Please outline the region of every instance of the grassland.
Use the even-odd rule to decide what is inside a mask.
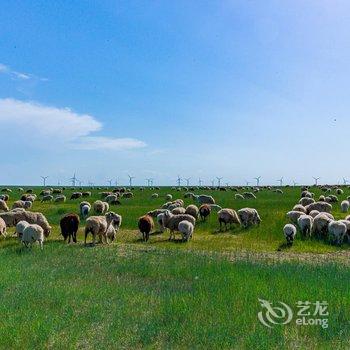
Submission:
[[[242,259],[231,261],[226,257],[237,251],[247,251],[256,254],[275,254],[283,240],[281,230],[285,222],[285,213],[297,202],[300,193],[298,189],[286,188],[283,195],[265,191],[259,192],[257,200],[234,200],[234,192],[210,191],[220,205],[237,209],[248,206],[257,208],[263,221],[259,228],[245,230],[237,228],[225,233],[218,232],[218,225],[214,214],[206,223],[199,223],[192,241],[187,244],[168,242],[168,235],[152,235],[148,243],[141,243],[136,228],[138,216],[163,204],[166,193],[173,193],[174,199],[184,194],[165,188],[158,191],[160,199],[150,199],[150,191],[134,190],[135,198],[122,201],[122,205],[114,208],[123,218],[123,226],[116,243],[109,246],[83,247],[81,230],[77,245],[63,245],[58,229],[59,218],[66,212],[77,212],[78,201],[59,204],[35,202],[33,210],[44,212],[54,229],[42,252],[38,249],[23,250],[13,237],[0,241],[0,294],[0,348],[52,348],[56,349],[95,348],[175,348],[297,349],[345,349],[350,347],[350,313],[349,284],[350,270],[347,264],[323,261],[317,264],[290,262],[271,263],[257,259]],[[328,300],[329,327],[325,329],[317,326],[278,325],[269,330],[258,322],[257,314],[261,309],[257,298],[294,304],[299,300]],[[311,262],[321,253],[333,254],[337,251],[347,251],[349,246],[335,247],[316,240],[304,241],[298,239],[290,250],[277,253],[281,255],[291,253],[309,256]],[[335,204],[333,212],[336,217],[344,217]],[[9,204],[20,196],[14,188]],[[99,198],[98,191],[94,191],[92,200]],[[350,195],[350,190],[345,190],[343,197]]]

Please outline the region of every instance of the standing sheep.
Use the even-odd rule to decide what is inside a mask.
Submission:
[[[42,227],[36,224],[29,224],[23,231],[22,239],[21,240],[23,244],[27,247],[32,244],[36,242],[39,242],[41,250],[43,249],[44,235],[44,231]]]
[[[188,205],[186,208],[185,213],[190,215],[194,217],[196,219],[198,218],[199,210],[197,206],[195,205]]]
[[[240,225],[241,223],[239,218],[235,210],[227,208],[223,208],[225,209],[221,209],[217,214],[218,214],[218,219],[220,226],[220,232],[222,229],[222,224],[226,225],[225,226],[225,230],[227,230],[227,224],[229,224],[231,229],[231,225],[233,224],[237,224]]]
[[[109,206],[108,203],[98,200],[93,203],[93,208],[95,212],[95,213],[99,214],[103,214],[107,212],[109,210]]]
[[[194,225],[190,222],[186,220],[182,220],[184,221],[179,222],[178,227],[178,231],[182,234],[183,238],[182,237],[183,241],[187,241],[191,238],[192,238],[194,230]]]
[[[8,212],[9,210],[9,209],[5,201],[4,200],[0,200],[0,211]]]
[[[341,245],[342,244],[347,231],[347,227],[344,222],[336,221],[331,221],[328,225],[328,236],[331,244]]]
[[[261,221],[260,217],[256,209],[252,208],[244,208],[237,211],[238,216],[241,222],[243,227],[246,228],[253,225],[258,225],[262,222]]]
[[[194,225],[195,225],[196,221],[196,219],[192,216],[188,214],[183,214],[175,215],[173,214],[168,210],[163,213],[162,218],[162,225],[164,228],[168,228],[170,231],[170,235],[169,240],[171,240],[175,238],[175,232],[178,231],[178,225],[180,221],[186,220],[190,222]]]
[[[304,214],[299,217],[297,221],[298,223],[299,228],[303,237],[307,236],[310,237],[311,237],[312,228],[313,224],[313,220],[314,220],[312,216],[306,215]]]
[[[206,204],[204,204],[200,206],[199,210],[199,214],[202,220],[205,221],[205,219],[209,216],[211,212],[211,208],[210,205]]]
[[[344,214],[345,213],[349,211],[350,204],[348,200],[343,200],[341,203],[341,210]]]
[[[6,236],[6,225],[5,221],[1,218],[0,219],[0,235],[2,236]]]
[[[138,227],[142,235],[142,238],[144,242],[147,242],[149,238],[150,232],[153,230],[154,226],[154,222],[152,217],[148,215],[143,215],[145,216],[140,217],[138,221]]]
[[[286,239],[288,245],[292,245],[293,243],[297,232],[296,227],[292,224],[286,224],[283,229],[283,232]]]
[[[61,232],[65,242],[66,241],[68,237],[68,243],[70,243],[72,238],[74,243],[77,243],[77,237],[76,237],[79,227],[80,220],[78,216],[78,215],[71,213],[72,214],[67,214],[60,220],[60,224]]]

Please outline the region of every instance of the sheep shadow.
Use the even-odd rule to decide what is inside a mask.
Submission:
[[[289,249],[294,245],[291,243],[284,242],[280,244],[279,245],[277,249],[277,251],[284,251]]]

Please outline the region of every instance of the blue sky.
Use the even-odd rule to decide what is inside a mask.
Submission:
[[[279,1],[102,1],[2,1],[0,17],[0,127],[2,142],[0,184],[34,184],[40,182],[40,175],[48,175],[50,184],[66,183],[75,171],[82,181],[103,184],[109,179],[118,179],[120,184],[127,183],[128,172],[135,176],[135,183],[145,184],[145,178],[153,177],[158,184],[175,184],[177,176],[191,177],[191,183],[197,184],[199,176],[207,185],[215,176],[223,176],[223,183],[242,184],[261,174],[261,182],[274,184],[283,175],[285,182],[310,183],[313,176],[321,176],[321,182],[337,182],[350,177],[348,162],[349,137],[348,126],[349,117],[350,3],[341,0]]]

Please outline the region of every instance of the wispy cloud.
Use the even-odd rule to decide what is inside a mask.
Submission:
[[[13,79],[18,80],[28,80],[33,79],[38,80],[45,81],[48,79],[36,76],[32,74],[21,72],[14,70],[10,67],[1,63],[0,64],[0,72],[1,74],[5,74],[9,76]]]
[[[94,132],[103,131],[103,125],[94,117],[87,114],[79,114],[68,108],[59,108],[50,106],[46,106],[35,102],[26,102],[9,98],[7,99],[0,99],[0,122],[3,127],[11,128],[18,138],[25,135],[37,146],[58,145],[73,149],[88,150],[112,150],[117,151],[144,147],[147,145],[142,141],[131,138],[113,138],[93,135]]]

